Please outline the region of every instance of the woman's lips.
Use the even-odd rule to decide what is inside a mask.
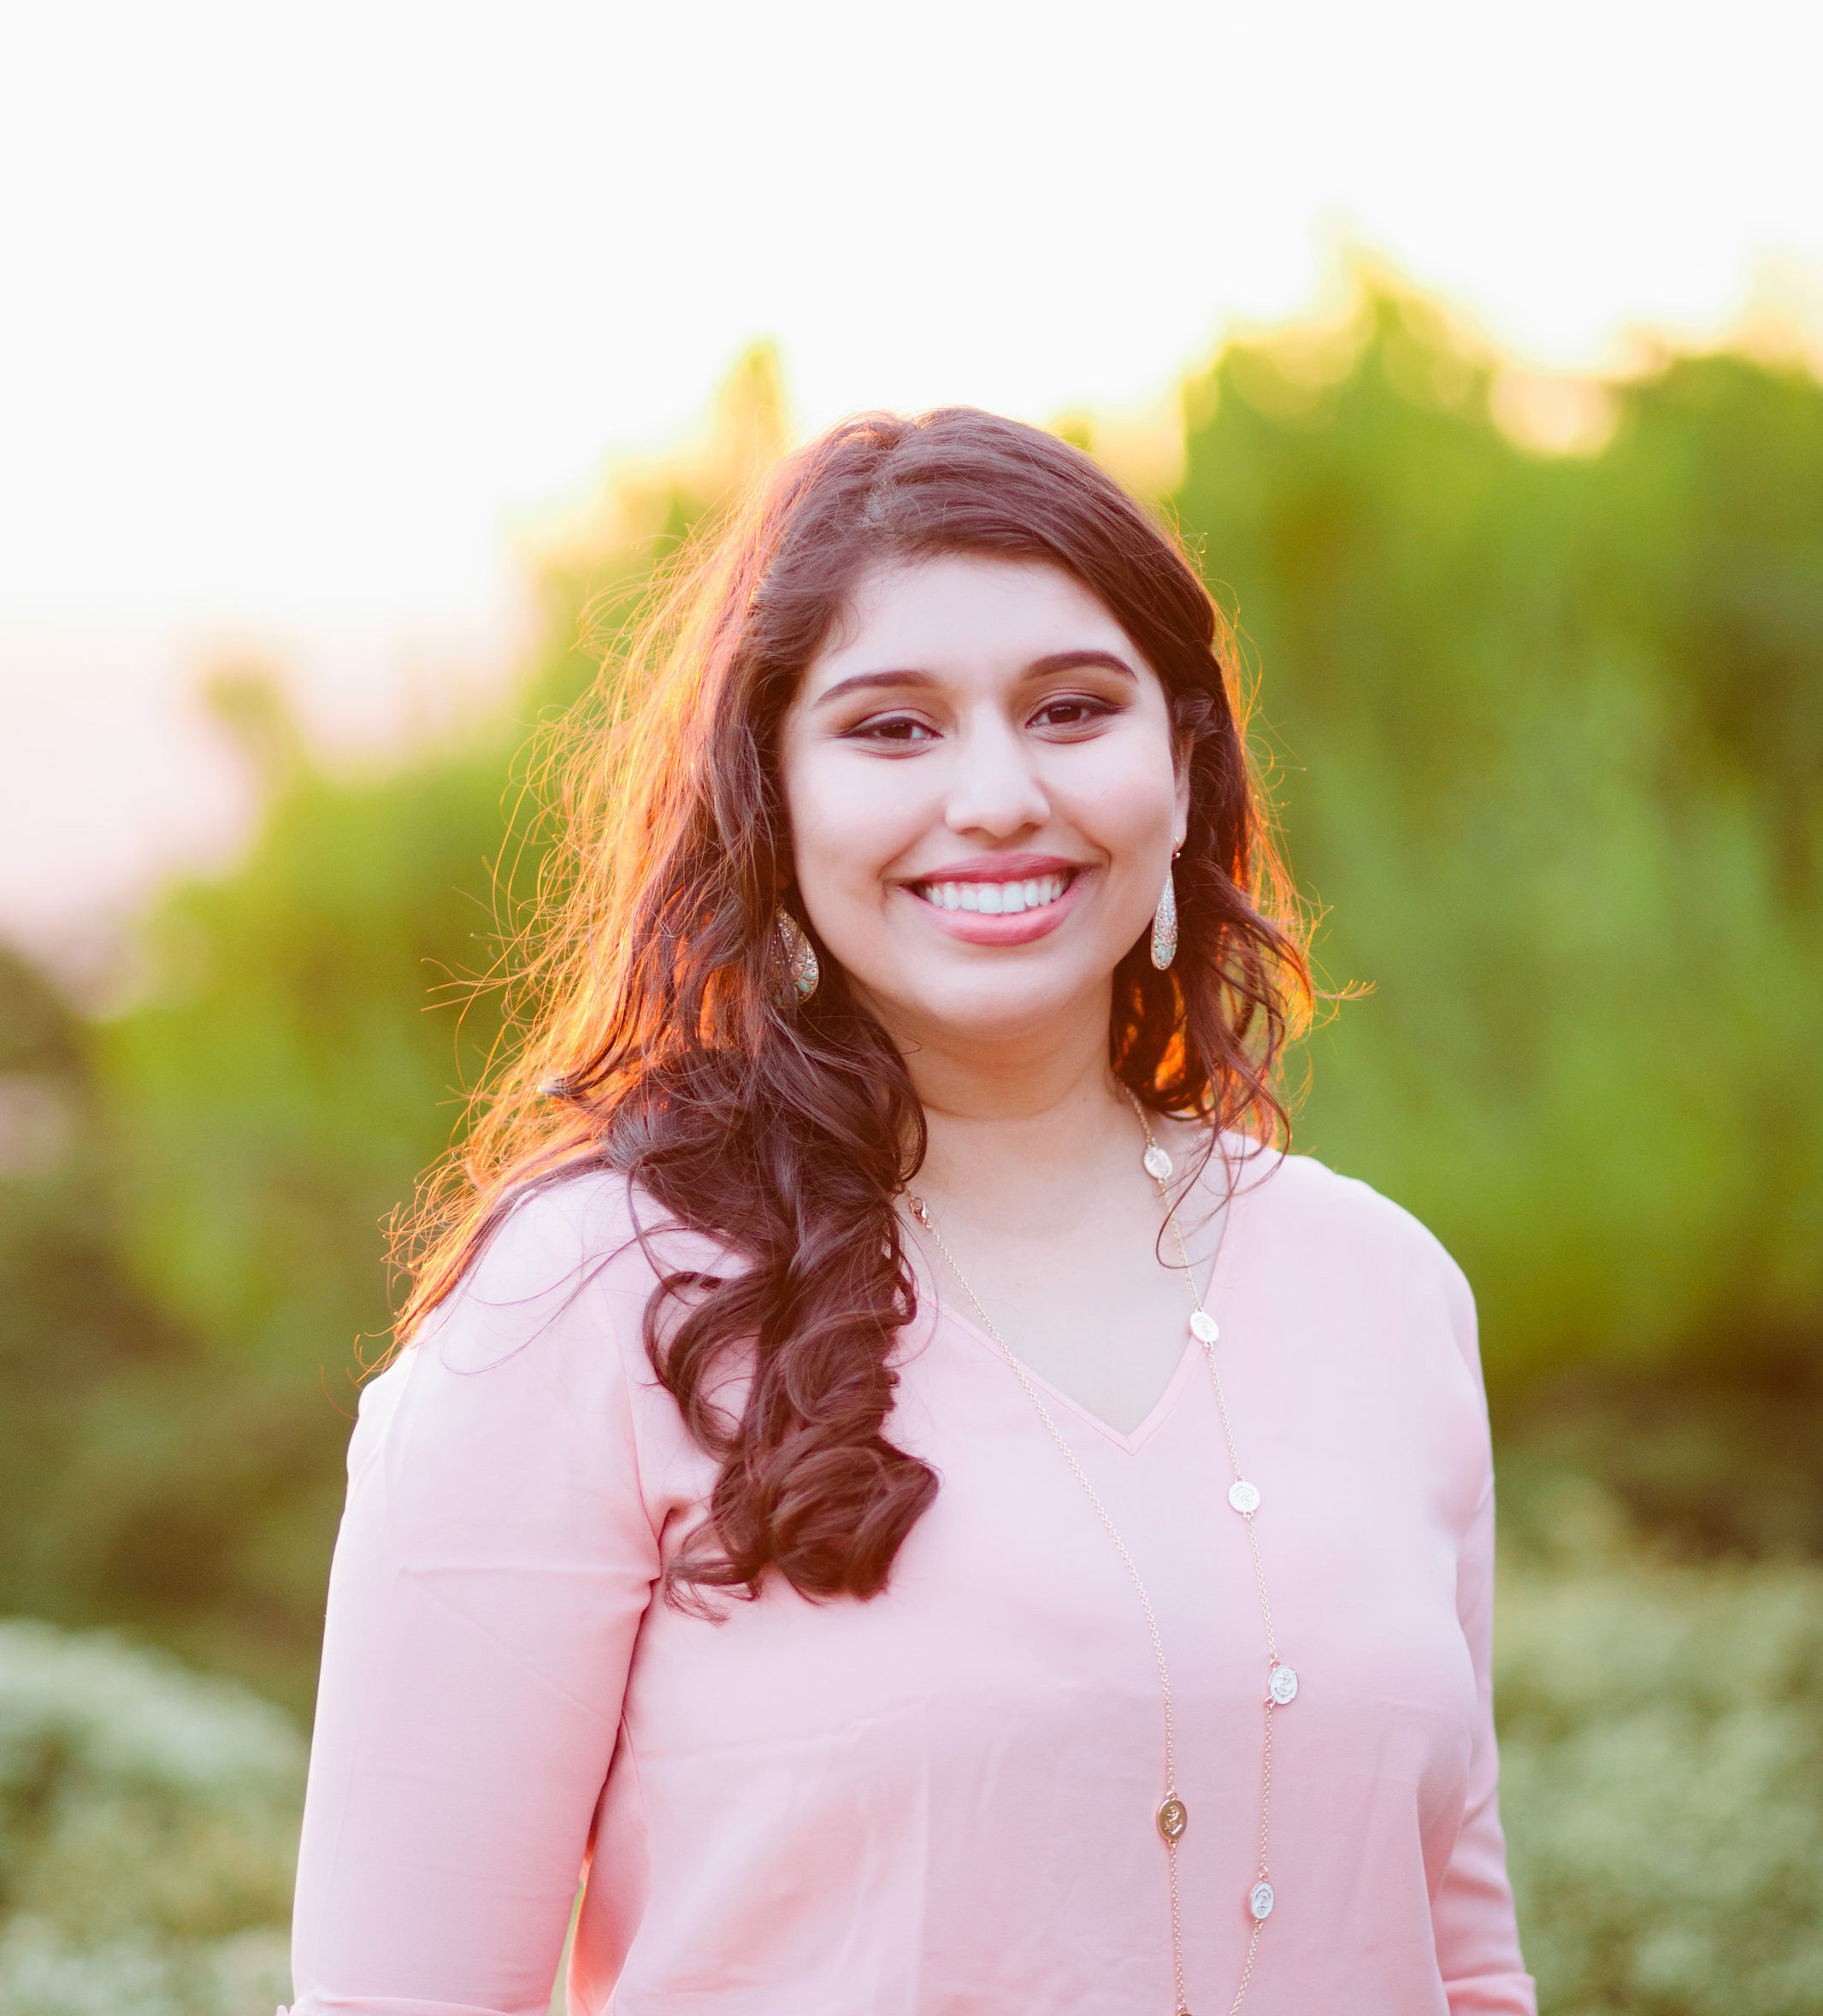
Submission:
[[[1071,910],[1083,875],[1074,868],[1047,870],[1038,875],[994,879],[976,874],[900,885],[904,893],[941,931],[963,942],[988,946],[1017,946],[1037,940],[1058,928]]]

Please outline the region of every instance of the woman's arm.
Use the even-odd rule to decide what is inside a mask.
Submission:
[[[1522,1963],[1497,1803],[1497,1759],[1493,1715],[1491,1670],[1495,1542],[1492,1464],[1458,1556],[1457,1612],[1472,1656],[1477,1686],[1476,1725],[1462,1826],[1432,1908],[1436,1948],[1452,2016],[1536,2016],[1536,1993]],[[1479,1388],[1480,1375],[1475,1312],[1468,1284],[1453,1262],[1448,1264],[1451,1324]]]
[[[584,1224],[599,1186],[576,1184],[522,1203],[420,1342],[367,1389],[350,1455],[351,1486],[332,1577],[292,1935],[297,2016],[544,2016],[616,1734],[631,1648],[658,1572],[658,1545],[640,1490],[627,1369],[609,1319],[610,1294],[588,1279]]]

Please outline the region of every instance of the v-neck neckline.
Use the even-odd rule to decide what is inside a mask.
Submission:
[[[1123,1432],[1021,1359],[1014,1362],[1046,1401],[1067,1411],[1130,1456],[1137,1456],[1172,1412],[1186,1384],[1193,1379],[1203,1347],[1190,1335],[1166,1383],[1141,1422],[1130,1432]],[[1012,1372],[1007,1353],[975,1323],[939,1297],[938,1317],[956,1325],[989,1353],[1002,1367]]]
[[[1015,1365],[1046,1399],[1053,1399],[1126,1455],[1138,1455],[1171,1416],[1206,1348],[1190,1334],[1169,1378],[1136,1426],[1124,1432],[993,1338],[943,1293],[924,1253],[919,1249],[919,1271],[926,1277],[935,1320],[953,1323],[1012,1373]],[[1230,1183],[1219,1206],[1222,1221],[1199,1294],[1203,1305],[1225,1331],[1224,1305],[1234,1285],[1234,1247],[1229,1235],[1234,1229],[1234,1206],[1243,1188],[1233,1182],[1230,1164]]]
[[[1205,1347],[1192,1335],[1187,1336],[1183,1353],[1152,1406],[1132,1430],[1123,1432],[1030,1365],[996,1342],[980,1324],[965,1314],[942,1294],[933,1277],[929,1284],[937,1318],[953,1323],[1012,1373],[1009,1358],[1047,1400],[1054,1400],[1129,1456],[1137,1456],[1168,1419],[1193,1377]],[[1204,1306],[1210,1306],[1231,1287],[1230,1232],[1233,1193],[1224,1202],[1222,1223],[1214,1255],[1200,1291]],[[1222,1320],[1219,1309],[1211,1308],[1219,1325]]]

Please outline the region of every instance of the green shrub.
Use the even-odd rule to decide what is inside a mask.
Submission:
[[[1524,1944],[1548,2016],[1792,2016],[1823,2011],[1823,1571],[1812,1565],[1659,1566],[1605,1547],[1577,1565],[1518,1562],[1506,1567],[1499,1612],[1496,1689],[1501,1725],[1503,1805]]]
[[[0,1622],[0,2016],[245,2016],[289,1996],[286,1942],[304,1757],[304,1742],[284,1713],[235,1684],[202,1677],[103,1634],[68,1635],[38,1622]]]
[[[289,1994],[288,1939],[282,1929],[252,1931],[220,1941],[174,1945],[139,1936],[90,1945],[67,1936],[37,1920],[22,1920],[0,1936],[0,2012],[5,2016],[265,2016]]]
[[[1538,1977],[1544,2016],[1808,2016],[1823,2001],[1823,1570],[1812,1565],[1673,1566],[1643,1560],[1613,1539],[1599,1499],[1572,1548],[1505,1564],[1496,1647],[1506,1821],[1528,1962]],[[259,2016],[288,1995],[286,1936],[304,1752],[283,1713],[236,1686],[200,1677],[103,1635],[68,1636],[38,1623],[0,1623],[0,2016]]]

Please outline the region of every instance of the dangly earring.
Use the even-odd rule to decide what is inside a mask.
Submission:
[[[776,914],[776,936],[792,988],[798,1001],[807,1001],[820,985],[821,971],[815,949],[795,918],[782,906]]]
[[[1155,969],[1163,972],[1171,965],[1177,948],[1178,936],[1177,912],[1173,869],[1168,869],[1166,881],[1153,917],[1150,948],[1151,963]],[[1173,852],[1173,862],[1176,858],[1179,849]]]

